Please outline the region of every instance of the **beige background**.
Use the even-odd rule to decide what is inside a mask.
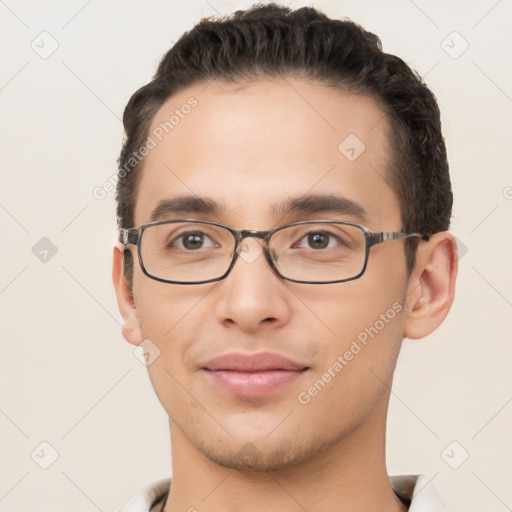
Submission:
[[[1,31],[0,106],[1,181],[0,190],[1,256],[0,289],[1,338],[0,375],[0,511],[109,511],[122,506],[141,485],[171,474],[166,416],[153,394],[145,369],[123,339],[111,279],[111,245],[115,236],[114,193],[99,201],[91,193],[114,173],[122,136],[121,113],[131,93],[150,79],[163,52],[201,17],[247,7],[252,2],[219,0],[173,1],[58,1],[36,2],[9,0],[0,2]],[[420,72],[437,96],[441,107],[455,193],[453,232],[463,245],[455,306],[444,325],[426,340],[405,342],[395,377],[388,430],[388,465],[390,474],[427,473],[451,511],[501,512],[512,508],[512,384],[510,375],[512,294],[511,253],[512,176],[510,172],[510,143],[512,104],[512,1],[437,1],[312,1],[332,16],[348,16],[381,36],[385,50],[399,55]],[[44,257],[44,236],[51,240],[58,252]],[[48,442],[59,456],[46,470],[39,466],[52,463],[52,449],[41,442]],[[40,54],[51,50],[54,39],[59,46],[51,56]],[[308,4],[294,0],[292,8]]]

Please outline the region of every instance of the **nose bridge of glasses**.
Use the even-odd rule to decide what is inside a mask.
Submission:
[[[268,244],[269,236],[271,232],[269,231],[247,230],[242,230],[237,233],[238,234],[237,241],[238,251],[249,251],[250,247],[254,246],[256,250],[260,253],[266,251],[266,247]],[[258,239],[264,241],[265,243],[264,245],[255,241],[248,241],[244,242],[245,239]]]
[[[247,263],[253,263],[260,255],[264,254],[268,262],[272,265],[271,258],[268,252],[268,242],[271,232],[272,231],[244,230],[238,231],[237,248],[236,253]],[[255,239],[263,240],[264,244],[257,242]],[[249,239],[246,242],[245,239]]]
[[[269,231],[247,230],[242,230],[238,233],[240,233],[240,240],[242,240],[246,238],[256,238],[264,240],[268,239]]]

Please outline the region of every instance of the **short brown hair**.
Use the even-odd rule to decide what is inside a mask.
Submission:
[[[116,195],[118,224],[119,228],[133,227],[137,188],[144,160],[132,158],[146,142],[152,120],[165,101],[179,90],[196,83],[216,79],[232,82],[244,82],[266,77],[293,75],[326,84],[346,92],[367,94],[376,99],[387,115],[391,129],[389,135],[393,151],[388,177],[400,204],[403,230],[432,234],[449,228],[453,200],[445,145],[441,130],[440,114],[436,99],[419,75],[397,56],[383,52],[380,39],[352,21],[331,19],[315,8],[306,7],[295,10],[274,4],[258,5],[222,18],[205,18],[183,35],[163,57],[152,80],[134,93],[124,110],[123,121],[126,135],[119,159],[119,169]],[[406,239],[405,249],[408,274],[414,268],[417,239]],[[130,251],[125,251],[126,276],[131,286],[133,263]]]

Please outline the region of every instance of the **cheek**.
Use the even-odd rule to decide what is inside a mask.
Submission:
[[[318,340],[322,347],[322,360],[309,380],[296,397],[308,418],[330,418],[333,424],[344,425],[349,429],[361,422],[374,408],[382,396],[388,392],[402,339],[401,315],[402,305],[398,299],[401,295],[397,292],[377,297],[370,297],[366,300],[357,300],[352,292],[328,301],[324,294],[323,306],[319,311],[323,321],[333,333]]]
[[[303,300],[308,306],[309,311],[298,315],[302,320],[298,330],[309,334],[311,339],[316,339],[316,346],[321,355],[315,376],[322,381],[318,385],[329,384],[330,392],[325,394],[325,399],[338,388],[356,396],[360,395],[360,386],[380,386],[377,375],[387,382],[391,377],[402,340],[402,314],[405,291],[404,281],[397,276],[385,277],[381,274],[380,281],[369,273],[360,279],[315,290],[313,294],[304,295]],[[350,400],[349,396],[342,400]],[[295,292],[301,297],[300,292]]]
[[[396,328],[401,321],[401,304],[405,297],[406,289],[405,270],[393,271],[370,266],[361,278],[343,283],[328,285],[320,285],[309,288],[296,288],[292,291],[300,300],[300,311],[296,311],[296,319],[302,324],[298,329],[316,335],[318,349],[327,353],[327,346],[335,352],[343,349],[352,340],[358,337],[364,338],[365,330],[376,325],[380,335],[396,338],[396,333],[392,335],[392,329]]]
[[[148,373],[153,387],[160,402],[169,415],[181,417],[183,410],[190,408],[191,413],[196,403],[187,391],[191,388],[191,379],[194,369],[186,365],[186,356],[187,350],[192,344],[193,339],[188,332],[184,332],[180,323],[169,322],[167,317],[164,322],[157,320],[153,323],[148,322],[144,331],[144,336],[151,339],[157,356],[147,366]],[[160,325],[164,325],[169,334],[161,333]],[[161,334],[154,335],[155,331]]]
[[[159,282],[146,277],[140,273],[134,280],[134,290],[137,306],[137,316],[144,336],[153,339],[166,343],[171,337],[175,337],[175,332],[182,324],[186,324],[190,317],[197,319],[201,309],[201,302],[210,290],[212,285],[203,285],[185,286]]]
[[[187,379],[192,369],[186,366],[186,354],[188,349],[194,345],[197,330],[203,323],[204,308],[201,301],[207,293],[207,289],[201,290],[154,281],[142,276],[138,285],[134,287],[137,304],[137,315],[141,329],[143,338],[150,348],[150,362],[147,366],[149,376],[156,393],[162,404],[169,411],[169,403],[174,397],[179,396],[180,385],[187,387]]]

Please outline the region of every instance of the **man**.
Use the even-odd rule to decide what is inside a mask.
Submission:
[[[385,425],[392,378],[403,338],[424,338],[441,324],[452,305],[457,268],[456,243],[448,231],[453,199],[436,98],[400,58],[382,52],[378,38],[350,21],[332,20],[313,8],[295,10],[268,4],[218,20],[204,19],[163,57],[154,79],[132,95],[124,114],[126,137],[121,154],[117,193],[120,242],[114,249],[113,277],[126,340],[145,349],[151,382],[170,419],[173,477],[144,488],[123,511],[337,511],[446,511],[424,475],[388,476],[385,461]]]

